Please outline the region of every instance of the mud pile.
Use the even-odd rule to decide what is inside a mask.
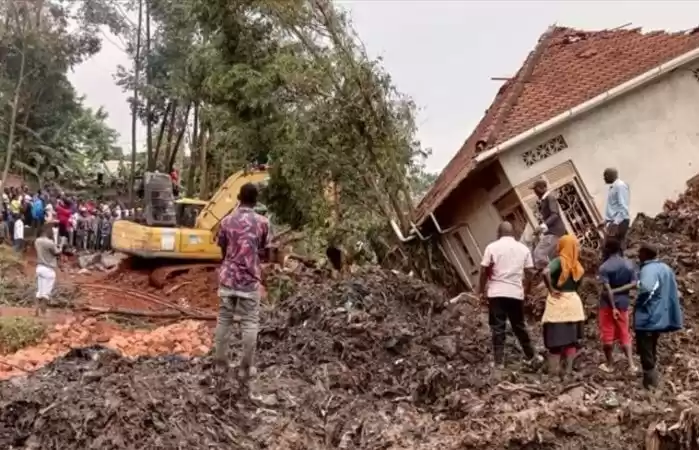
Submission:
[[[624,449],[644,447],[658,450],[690,448],[697,434],[699,391],[699,348],[694,327],[699,319],[699,253],[694,218],[699,216],[697,191],[691,190],[656,218],[638,217],[630,233],[631,255],[644,239],[659,245],[661,256],[676,269],[683,297],[686,330],[661,337],[659,352],[664,384],[654,395],[641,390],[639,375],[629,374],[621,360],[610,375],[597,370],[602,360],[594,317],[597,295],[595,283],[591,279],[581,293],[591,314],[586,329],[585,348],[576,361],[576,375],[562,382],[521,364],[521,354],[508,335],[508,369],[503,374],[490,368],[490,337],[486,308],[468,294],[452,299],[441,290],[400,273],[369,268],[335,281],[313,270],[274,274],[268,282],[275,301],[264,303],[257,364],[259,372],[248,392],[240,387],[234,377],[214,371],[207,356],[191,358],[149,356],[132,359],[110,352],[93,349],[74,351],[31,374],[0,383],[0,448],[80,449],[84,448],[191,449],[431,449]],[[147,350],[177,352],[164,337],[153,344],[137,345],[128,338],[103,343],[132,356]],[[210,344],[211,329],[195,324],[178,334],[189,343],[197,341],[197,356]],[[540,345],[540,326],[533,321],[530,332]],[[186,281],[193,290],[205,277],[200,276]]]
[[[684,308],[685,320],[688,327],[694,326],[694,320],[699,318],[699,186],[691,186],[675,201],[666,201],[663,212],[652,218],[641,214],[635,219],[629,234],[629,256],[635,256],[640,245],[645,242],[651,243],[658,248],[659,258],[668,264],[675,270]]]
[[[162,288],[158,288],[151,285],[150,276],[151,268],[135,270],[128,266],[128,260],[118,271],[105,275],[97,280],[103,280],[113,286],[127,286],[132,289],[136,289],[144,293],[154,294],[163,299],[174,303],[186,308],[191,308],[212,311],[216,311],[218,307],[218,299],[216,287],[218,283],[218,274],[216,270],[204,269],[194,269],[187,272],[177,274],[167,280],[167,284]]]
[[[335,282],[311,272],[293,275],[296,292],[264,310],[257,365],[260,371],[247,395],[230,375],[218,376],[207,358],[145,357],[130,359],[104,351],[74,351],[26,377],[16,377],[0,384],[0,448],[82,449],[87,448],[114,449],[130,445],[137,449],[211,448],[329,449],[370,449],[635,448],[646,439],[647,429],[666,419],[668,429],[684,410],[699,400],[699,393],[693,388],[699,380],[699,356],[691,339],[663,341],[662,362],[671,385],[658,397],[648,396],[621,364],[614,374],[601,374],[596,368],[602,357],[594,348],[578,358],[579,378],[561,382],[523,368],[517,348],[509,346],[507,374],[498,374],[489,367],[490,340],[485,309],[469,295],[450,300],[441,290],[402,274],[370,268]],[[211,331],[200,327],[187,329],[190,340],[210,339]],[[140,353],[144,348],[116,345],[111,346]]]
[[[6,449],[34,448],[51,449],[107,449],[132,448],[146,449],[205,448],[256,448],[245,434],[248,421],[235,406],[229,403],[231,385],[226,383],[216,391],[212,387],[210,372],[198,361],[192,361],[175,356],[129,360],[112,351],[97,347],[73,350],[26,380],[15,379],[0,386],[3,404],[0,414],[0,447]],[[12,391],[23,391],[25,399],[19,399]]]

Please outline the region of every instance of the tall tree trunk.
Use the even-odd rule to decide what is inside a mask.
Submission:
[[[201,144],[199,150],[199,168],[200,172],[199,195],[199,199],[205,199],[208,197],[207,192],[207,148],[212,135],[208,125],[202,127],[201,136]]]
[[[134,208],[134,191],[136,167],[137,137],[137,113],[139,78],[141,66],[140,59],[141,40],[143,4],[143,0],[139,0],[138,17],[136,44],[136,52],[134,64],[134,73],[135,79],[132,108],[132,146],[129,191],[129,199],[130,207]]]
[[[12,160],[14,144],[14,139],[18,109],[19,105],[20,95],[25,74],[26,62],[26,46],[23,41],[22,49],[21,53],[19,75],[15,87],[11,111],[5,160],[2,176],[2,182],[1,186],[5,188]]]
[[[178,106],[178,102],[173,100],[173,107],[170,113],[170,119],[169,119],[166,143],[164,158],[164,164],[167,165],[169,161],[172,150],[173,141],[176,124],[176,117]],[[158,164],[157,160],[155,164]]]
[[[181,127],[178,133],[172,152],[168,161],[166,169],[167,173],[172,172],[177,155],[183,139],[183,137],[188,127],[188,121],[191,109],[192,104],[193,103],[189,102],[185,111]]]
[[[194,113],[193,124],[192,141],[190,147],[190,161],[187,176],[186,189],[187,195],[192,196],[194,189],[195,175],[197,166],[195,163],[197,160],[200,145],[199,138],[200,135],[199,130],[199,104],[197,101],[194,106]]]
[[[146,85],[149,87],[152,81],[151,54],[151,32],[150,27],[151,23],[150,4],[150,0],[146,0],[146,42],[145,46],[146,58]],[[146,98],[147,140],[147,163],[146,167],[150,168],[152,165],[153,151],[152,106],[150,97],[150,93]]]
[[[210,192],[215,192],[217,188],[215,187],[221,185],[225,180],[227,161],[228,160],[226,151],[220,154],[220,160],[218,174],[217,179],[213,180],[213,184]]]
[[[157,140],[152,161],[151,160],[152,165],[148,167],[148,171],[154,171],[156,167],[156,164],[159,158],[162,141],[164,134],[164,132],[168,122],[167,118],[168,118],[170,110],[173,105],[173,101],[168,102],[164,113],[162,119],[160,126]]]

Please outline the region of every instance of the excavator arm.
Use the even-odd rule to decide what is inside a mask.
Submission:
[[[240,188],[247,183],[261,183],[267,181],[269,177],[267,169],[263,167],[259,167],[251,170],[236,172],[227,179],[211,198],[197,217],[196,222],[196,228],[203,230],[214,230],[225,216],[237,207]]]

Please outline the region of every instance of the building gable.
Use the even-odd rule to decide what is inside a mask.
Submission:
[[[492,104],[472,134],[439,176],[432,188],[418,205],[415,221],[419,224],[442,203],[475,166],[474,157],[483,152],[515,137],[555,117],[655,68],[664,63],[699,48],[699,34],[696,29],[688,33],[644,32],[639,29],[627,30],[607,30],[591,32],[553,26],[543,35],[516,75],[505,83],[498,92]]]

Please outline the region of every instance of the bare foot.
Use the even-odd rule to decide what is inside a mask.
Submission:
[[[606,363],[602,363],[599,367],[600,370],[606,373],[613,373],[613,371],[614,371],[612,367]]]

